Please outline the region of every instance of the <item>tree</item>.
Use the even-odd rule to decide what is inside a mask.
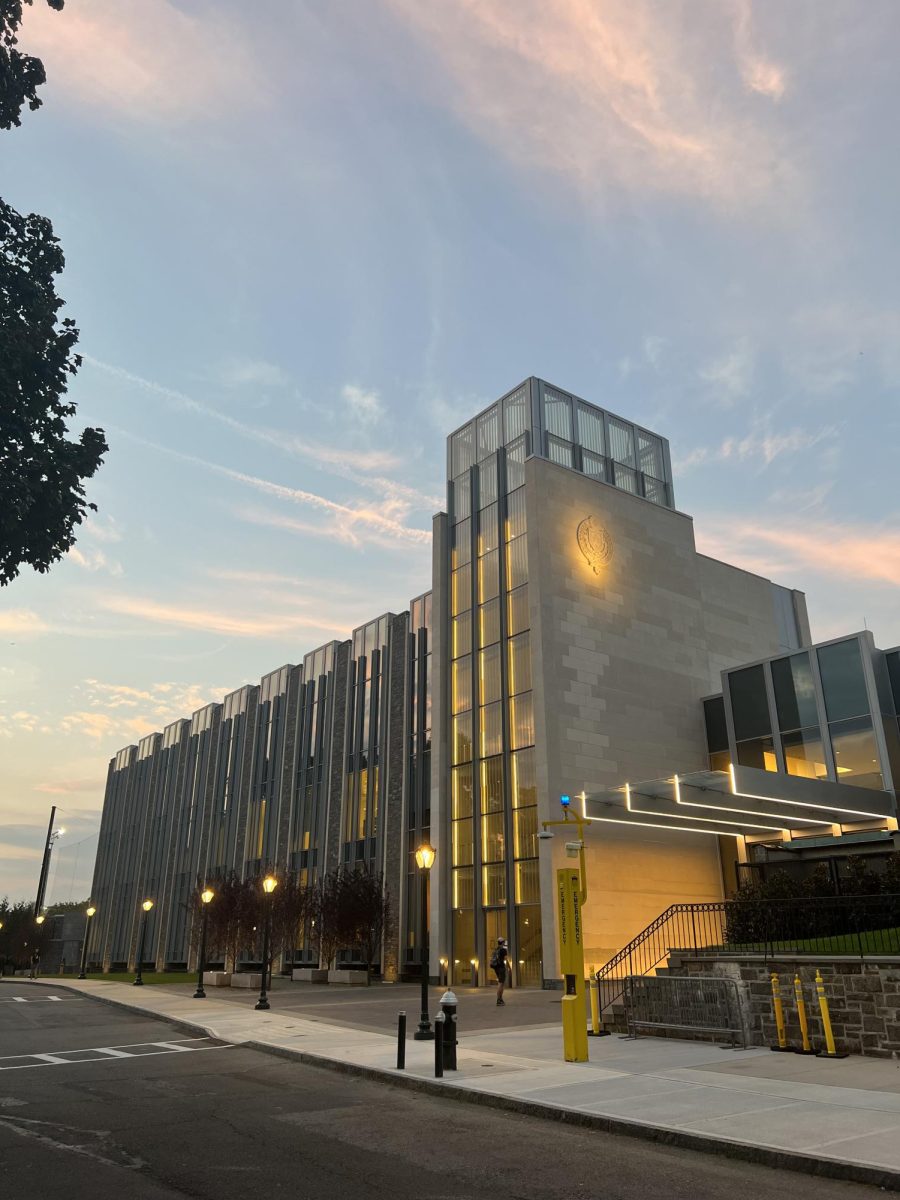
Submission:
[[[293,961],[294,952],[306,939],[306,931],[314,906],[312,889],[302,883],[296,873],[289,873],[281,879],[272,897],[272,934],[270,942],[270,964],[280,952]]]
[[[359,947],[366,966],[367,984],[371,982],[372,968],[381,961],[383,942],[392,933],[393,913],[390,896],[382,873],[361,866],[345,876],[344,902],[347,907],[345,923],[350,945]]]
[[[33,901],[20,901],[11,905],[5,897],[0,903],[0,920],[3,924],[0,934],[0,970],[4,969],[13,971],[27,967],[34,949],[42,951],[48,939],[47,924],[38,925],[34,918]]]
[[[85,500],[84,482],[95,474],[108,447],[102,429],[86,428],[76,437],[69,437],[68,420],[75,415],[76,406],[64,398],[69,382],[83,362],[75,351],[79,334],[74,320],[58,317],[63,304],[55,289],[55,278],[65,267],[64,255],[49,219],[33,214],[23,216],[0,198],[0,587],[11,582],[24,564],[44,573],[74,544],[76,528],[94,506]],[[38,108],[41,103],[35,91],[46,79],[42,62],[15,49],[24,0],[0,0],[0,130],[19,126],[22,107]],[[64,0],[47,0],[52,8],[62,9]]]

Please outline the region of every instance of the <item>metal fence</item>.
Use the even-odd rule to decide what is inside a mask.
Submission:
[[[900,957],[900,895],[894,894],[863,895],[772,899],[739,898],[728,901],[672,905],[597,972],[602,1006],[607,1008],[623,996],[626,977],[647,975],[669,959],[670,953],[756,955],[769,959],[791,955],[874,957]]]
[[[737,981],[731,979],[665,975],[661,976],[631,976],[626,979],[624,993],[628,1035],[637,1038],[640,1029],[665,1030],[681,1033],[703,1033],[728,1040],[732,1046],[739,1044],[746,1048],[747,1040]]]

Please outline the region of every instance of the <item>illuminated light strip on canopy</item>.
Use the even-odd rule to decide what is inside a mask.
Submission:
[[[785,830],[783,825],[772,825],[755,822],[741,822],[711,817],[704,818],[690,816],[678,813],[669,814],[655,812],[634,807],[631,801],[631,786],[626,782],[625,787],[626,809],[631,812],[652,816],[665,820],[697,822],[712,819],[716,820],[718,824],[723,825],[733,826],[739,829],[755,829],[781,833]],[[673,803],[663,798],[657,798],[663,803]],[[658,799],[655,797],[645,797],[649,799]]]
[[[887,814],[877,813],[856,809],[849,809],[844,807],[762,796],[757,794],[737,790],[734,765],[730,763],[729,768],[732,795],[782,804],[838,813],[844,813],[856,818],[867,817],[880,820],[887,820]]]
[[[705,810],[712,809],[723,812],[742,813],[774,819],[778,818],[779,814],[770,812],[763,812],[753,809],[737,809],[715,803],[707,804],[697,801],[682,800],[679,776],[675,774],[672,780],[674,784],[675,802],[680,805],[692,807],[698,807]],[[783,814],[793,821],[808,825],[819,826],[833,824],[830,820],[824,818],[820,819]],[[767,798],[768,803],[776,806],[781,802]],[[761,797],[752,797],[746,796],[747,799],[765,799]],[[732,794],[744,796],[746,794],[732,792]]]
[[[612,823],[621,824],[633,827],[637,824],[641,827],[659,829],[670,832],[677,832],[705,834],[718,837],[723,836],[722,830],[704,828],[683,828],[678,826],[660,825],[641,820],[633,822],[623,818],[599,817],[589,816],[586,811],[586,794],[583,790],[580,796],[582,803],[582,817],[587,822]]]

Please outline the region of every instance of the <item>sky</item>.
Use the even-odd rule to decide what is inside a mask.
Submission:
[[[660,432],[671,440],[677,506],[694,517],[698,549],[807,592],[814,640],[870,627],[882,648],[900,643],[900,533],[897,483],[900,365],[897,214],[900,9],[893,0],[601,0],[254,0],[182,0],[71,0],[59,14],[37,0],[24,18],[20,46],[45,62],[44,107],[0,139],[0,194],[17,208],[50,216],[67,255],[59,289],[80,329],[84,365],[71,386],[80,424],[104,427],[111,450],[88,491],[97,508],[69,555],[46,576],[27,570],[0,594],[0,895],[33,897],[51,804],[61,809],[49,900],[86,897],[108,762],[116,750],[383,612],[401,610],[430,584],[430,517],[444,502],[444,437],[471,415],[532,373]]]

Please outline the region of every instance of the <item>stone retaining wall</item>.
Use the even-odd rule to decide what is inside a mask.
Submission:
[[[824,1039],[815,986],[816,968],[822,973],[836,1044],[839,1051],[888,1058],[900,1055],[900,960],[803,959],[789,958],[766,961],[748,958],[707,959],[686,958],[669,963],[671,974],[710,975],[737,979],[743,998],[750,1042],[755,1045],[776,1045],[777,1041],[772,1002],[771,974],[779,974],[788,1041],[792,1045],[801,1045],[801,1038],[793,986],[795,974],[802,979],[811,1041],[814,1049],[824,1048]]]

